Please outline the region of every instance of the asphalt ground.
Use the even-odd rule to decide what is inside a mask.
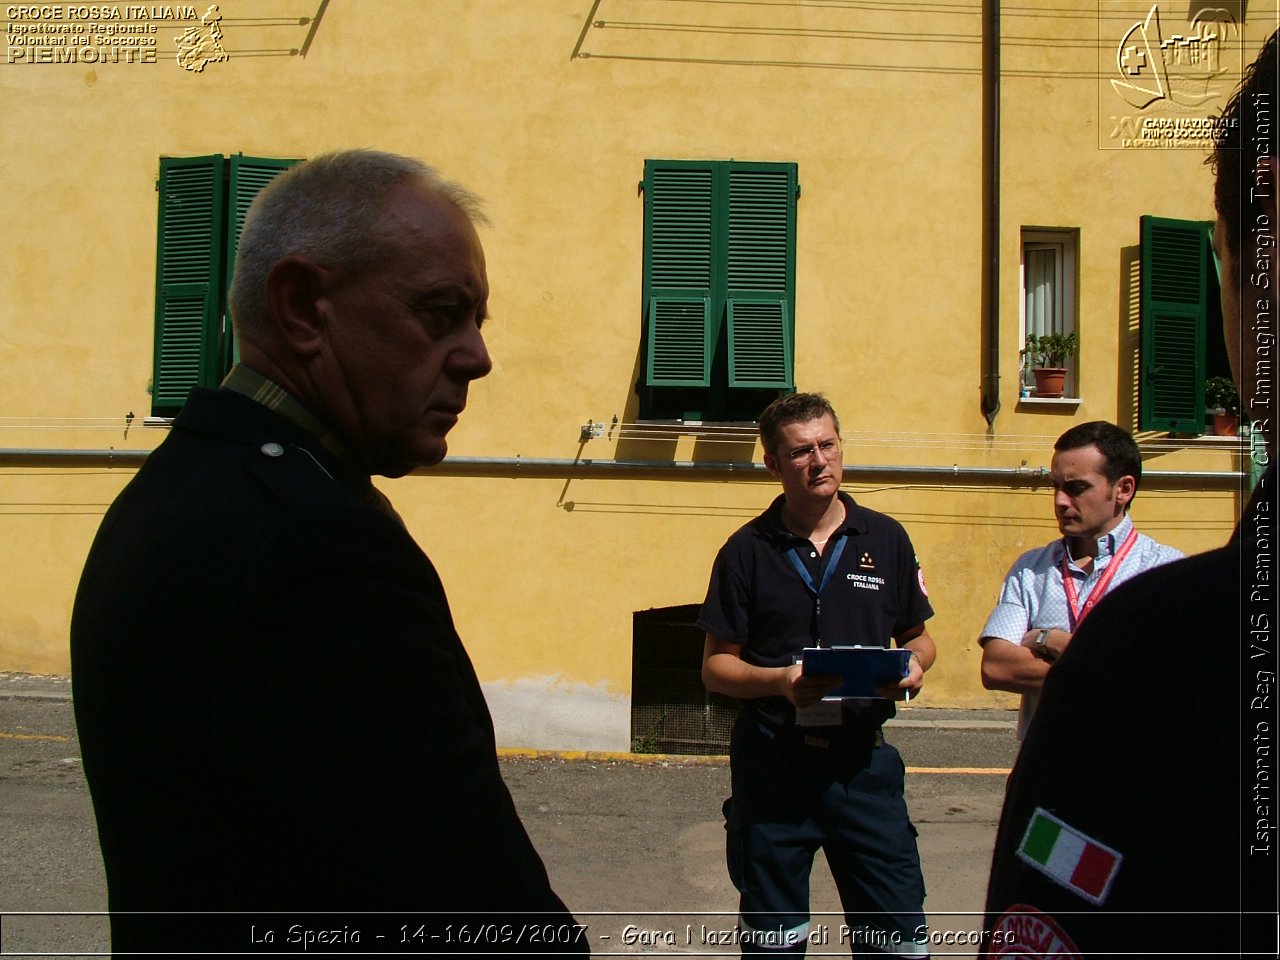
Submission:
[[[555,887],[583,925],[594,955],[737,955],[737,946],[715,942],[734,927],[736,898],[724,866],[721,803],[730,790],[726,758],[500,751],[502,771],[528,830],[545,861]],[[0,956],[101,956],[109,951],[105,885],[88,791],[81,770],[68,680],[0,673]],[[934,956],[970,956],[977,951],[964,943],[977,930],[1005,780],[1017,750],[1012,711],[972,712],[909,708],[885,730],[908,766],[907,799],[919,835]],[[820,854],[812,880],[813,956],[849,956],[837,893]],[[307,953],[325,952],[313,943]]]

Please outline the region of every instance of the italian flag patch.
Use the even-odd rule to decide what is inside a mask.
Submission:
[[[1103,905],[1123,858],[1122,854],[1071,827],[1042,808],[1036,807],[1018,850],[1018,856],[1030,866],[1096,905]]]

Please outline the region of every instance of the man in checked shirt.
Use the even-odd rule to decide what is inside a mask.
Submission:
[[[983,627],[979,642],[982,647],[981,672],[984,687],[1022,694],[1017,736],[1024,738],[1047,674],[1070,642],[1075,629],[1108,590],[1142,572],[1183,557],[1180,552],[1137,532],[1127,513],[1141,480],[1142,463],[1138,446],[1129,433],[1106,421],[1092,421],[1070,428],[1056,441],[1051,466],[1055,515],[1062,538],[1020,556],[1007,574],[998,602]]]

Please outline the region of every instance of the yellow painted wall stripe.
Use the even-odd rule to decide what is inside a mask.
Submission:
[[[641,764],[664,763],[674,765],[726,765],[730,758],[726,755],[635,754],[626,752],[555,750],[542,750],[519,748],[498,748],[498,757],[513,759],[556,759],[570,761],[619,762]],[[917,774],[973,775],[1008,776],[1011,770],[1007,768],[962,767],[906,767],[907,772]]]
[[[636,754],[625,752],[559,750],[541,750],[521,748],[498,748],[498,757],[513,759],[555,759],[567,761],[620,762],[639,764],[662,763],[687,766],[707,765],[714,766],[728,764],[728,755]],[[906,767],[907,773],[918,774],[1009,776],[1010,768],[953,767]],[[0,731],[0,739],[60,742],[71,741],[70,736],[41,734],[20,734]]]

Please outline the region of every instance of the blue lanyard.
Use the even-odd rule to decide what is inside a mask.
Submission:
[[[800,576],[803,583],[814,598],[815,633],[815,645],[821,646],[820,626],[821,604],[821,595],[834,573],[848,539],[848,536],[841,536],[833,548],[822,574],[821,583],[816,585],[808,569],[804,563],[796,546],[787,552],[788,558]]]

